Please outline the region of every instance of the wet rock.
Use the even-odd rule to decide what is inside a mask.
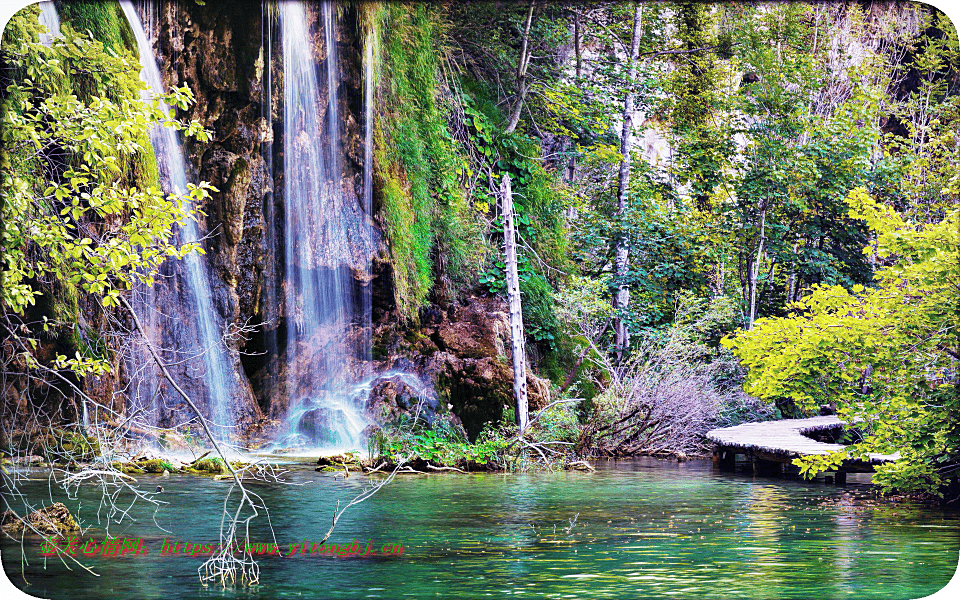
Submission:
[[[333,406],[319,406],[321,402],[313,400],[318,406],[303,412],[297,423],[295,445],[302,445],[308,447],[334,447],[342,445],[355,437],[363,427],[362,421],[350,410],[346,410]]]
[[[208,236],[204,239],[213,307],[225,325],[259,322],[260,298],[264,265],[263,198],[270,184],[260,145],[270,135],[261,106],[263,86],[262,13],[259,3],[161,4],[158,26],[151,34],[157,36],[159,51],[165,56],[163,78],[166,85],[189,85],[197,101],[178,117],[197,121],[215,133],[211,141],[186,140],[185,151],[191,168],[198,180],[207,181],[219,189],[206,201],[200,227]],[[234,335],[228,342],[237,423],[241,432],[264,417],[247,377],[245,359],[240,356],[250,342],[250,335]],[[168,338],[191,339],[188,329],[198,316],[181,314],[185,293],[176,289],[157,300],[161,314],[176,314],[182,330],[164,333]],[[174,369],[174,376],[203,408],[207,394],[199,378],[195,383],[184,369]],[[158,387],[170,409],[161,418],[161,424],[177,422],[188,412],[179,406],[179,399],[161,383]],[[167,279],[175,289],[183,275],[172,270]],[[164,346],[176,347],[175,340],[164,340]]]
[[[374,355],[383,355],[382,368],[417,373],[422,380],[431,383],[436,392],[439,413],[446,404],[451,405],[453,413],[462,423],[470,439],[476,439],[486,424],[503,419],[504,407],[513,407],[513,376],[509,321],[506,303],[502,299],[471,296],[445,309],[435,306],[421,311],[421,329],[406,330],[386,320],[376,327]],[[530,411],[535,411],[549,403],[549,381],[533,376],[528,368],[527,379]],[[404,411],[401,404],[408,401],[402,390],[385,386],[376,393],[386,415]]]
[[[25,519],[29,526],[25,525],[18,515],[12,510],[5,511],[0,518],[3,531],[12,535],[23,533],[25,529],[29,532],[35,531],[45,535],[64,535],[78,531],[80,528],[72,514],[64,504],[58,502],[30,513]]]
[[[421,422],[431,424],[443,406],[434,391],[420,382],[416,381],[409,375],[398,374],[383,377],[374,381],[365,404],[365,411],[368,419],[376,423],[397,422],[405,416],[410,422],[417,417]]]
[[[474,358],[478,359],[490,357],[506,358],[510,337],[509,315],[503,302],[493,298],[484,298],[470,297],[464,305],[454,305],[449,312],[449,318],[444,319],[436,326],[435,333],[432,337],[442,351],[446,351],[460,358]]]

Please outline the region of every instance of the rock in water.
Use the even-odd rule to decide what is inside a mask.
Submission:
[[[35,530],[41,534],[54,535],[62,535],[78,531],[81,529],[65,504],[57,502],[50,506],[39,509],[31,513],[26,517],[26,521],[31,527],[30,531]],[[0,519],[4,533],[17,534],[22,533],[25,527],[23,520],[12,510],[6,510]]]

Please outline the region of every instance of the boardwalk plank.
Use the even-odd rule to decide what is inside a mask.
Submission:
[[[727,449],[747,454],[760,453],[771,455],[784,462],[807,455],[822,455],[846,448],[841,444],[835,444],[820,442],[805,436],[805,433],[841,428],[846,424],[836,416],[821,416],[803,419],[792,419],[744,424],[732,427],[711,430],[705,436],[722,449]],[[876,465],[895,461],[900,454],[887,455],[874,453],[869,455],[869,459],[861,461],[845,461],[845,467],[851,468],[857,465]]]

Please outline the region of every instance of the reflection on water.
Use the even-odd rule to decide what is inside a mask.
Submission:
[[[196,477],[165,477],[163,497],[169,502],[156,521],[169,532],[158,530],[145,506],[136,521],[110,530],[111,535],[144,537],[152,552],[144,557],[91,561],[102,577],[95,578],[48,560],[45,571],[36,544],[29,549],[28,593],[54,599],[104,597],[170,598],[187,597],[465,597],[522,595],[551,598],[916,598],[938,591],[957,570],[958,514],[906,504],[872,506],[870,486],[854,483],[843,487],[715,473],[708,462],[677,463],[639,460],[600,464],[597,473],[432,475],[401,478],[345,515],[331,541],[403,545],[403,557],[332,558],[316,556],[262,559],[260,587],[251,590],[227,591],[200,588],[195,571],[202,559],[158,556],[162,539],[210,543],[217,539],[221,501],[227,484]],[[367,482],[357,475],[344,480],[302,464],[287,476],[296,486],[257,486],[270,508],[277,541],[285,551],[290,543],[319,541],[328,528],[336,499],[347,500]],[[19,549],[7,540],[2,547],[4,568],[21,587]],[[88,523],[96,523],[94,490],[90,490],[81,510]],[[271,541],[263,523],[253,534],[254,541]],[[38,482],[36,494],[47,494],[47,486]]]

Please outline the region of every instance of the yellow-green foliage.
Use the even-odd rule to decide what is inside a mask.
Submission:
[[[140,57],[135,37],[119,4],[115,2],[89,1],[71,1],[58,3],[58,10],[62,21],[81,33],[89,32],[94,39],[102,43],[107,51],[119,55],[129,54],[132,62],[135,66]],[[145,133],[137,142],[145,149],[122,161],[122,179],[127,185],[140,187],[149,186],[159,187],[159,176],[154,152],[148,137]],[[78,77],[69,77],[65,84],[75,91],[82,100],[89,100],[92,96],[104,91],[114,99],[118,100],[113,89],[98,90],[82,75]]]
[[[139,102],[141,86],[138,62],[105,48],[103,43],[78,34],[64,21],[61,34],[49,47],[38,44],[39,25],[36,8],[16,14],[5,31],[3,44],[9,82],[0,106],[2,141],[0,163],[3,167],[0,241],[5,249],[0,274],[0,306],[6,314],[42,322],[45,333],[59,321],[76,324],[80,290],[100,299],[104,307],[114,304],[122,291],[141,281],[149,284],[163,260],[197,250],[195,243],[177,247],[172,240],[177,223],[190,216],[179,198],[142,185],[157,179],[151,148],[145,144],[149,127],[168,118],[159,108]],[[79,375],[103,372],[111,367],[92,346],[72,358],[58,353],[53,366],[72,370]],[[164,101],[185,109],[193,99],[188,89],[175,89]],[[187,190],[195,202],[202,201],[210,187],[203,183]],[[206,140],[208,134],[194,122],[184,127],[187,134]],[[15,342],[36,349],[36,338],[15,336]],[[97,226],[109,223],[109,235],[95,235]],[[94,224],[94,235],[86,235],[86,224]]]
[[[462,283],[467,277],[466,270],[472,254],[481,244],[476,225],[471,216],[457,173],[464,161],[447,127],[447,108],[440,100],[440,50],[437,43],[442,33],[436,9],[426,4],[407,5],[392,4],[382,6],[383,40],[383,81],[385,108],[379,116],[375,130],[375,156],[381,193],[380,200],[395,271],[396,298],[400,314],[415,319],[417,310],[425,304],[439,274],[450,277],[452,284]],[[442,256],[442,268],[434,263]]]
[[[790,316],[758,319],[753,328],[724,341],[749,370],[745,390],[764,399],[791,398],[800,408],[815,409],[822,403],[834,402],[842,419],[865,424],[864,441],[853,446],[850,453],[861,456],[870,452],[901,453],[899,461],[877,468],[876,481],[886,489],[921,490],[937,493],[957,472],[952,467],[960,457],[960,400],[956,394],[957,314],[958,248],[958,211],[953,209],[939,222],[922,224],[905,220],[902,214],[872,198],[865,188],[855,188],[848,197],[850,217],[864,220],[876,235],[876,242],[864,250],[887,264],[878,270],[873,287],[814,286],[808,295],[793,305]],[[815,459],[806,462],[807,473],[815,473],[830,463]],[[944,196],[957,194],[960,185],[955,184],[943,189]]]
[[[83,103],[91,103],[104,96],[117,102],[137,97],[139,83],[135,77],[132,85],[112,85],[101,80],[101,76],[80,59],[86,52],[71,44],[59,45],[55,48],[43,48],[41,56],[33,51],[43,73],[30,71],[37,68],[28,61],[23,62],[23,72],[18,74],[39,82],[44,90],[37,97],[42,98],[47,94],[62,97],[74,96]],[[109,55],[125,56],[132,74],[137,70],[137,51],[135,39],[118,4],[97,2],[72,2],[60,7],[65,39],[75,35],[71,30],[90,31]],[[59,276],[58,281],[41,282],[40,289],[44,294],[41,309],[51,319],[45,322],[45,329],[66,334],[59,338],[68,354],[75,351],[92,358],[90,348],[84,347],[76,325],[79,313],[79,296],[77,286],[65,282],[70,278],[62,264],[49,265]],[[105,182],[140,188],[151,186],[160,188],[156,161],[147,132],[136,133],[136,150],[124,152],[114,147],[101,148],[100,152],[111,156],[119,170],[103,169],[100,174]],[[37,44],[39,32],[39,7],[35,5],[24,9],[7,25],[4,48],[14,52],[21,50],[26,42]],[[17,170],[22,182],[41,195],[49,183],[47,166],[37,162]],[[15,101],[4,104],[10,118],[16,120],[30,112]],[[81,155],[66,157],[67,167],[79,167],[85,162]],[[29,165],[6,161],[4,165],[24,167]]]

